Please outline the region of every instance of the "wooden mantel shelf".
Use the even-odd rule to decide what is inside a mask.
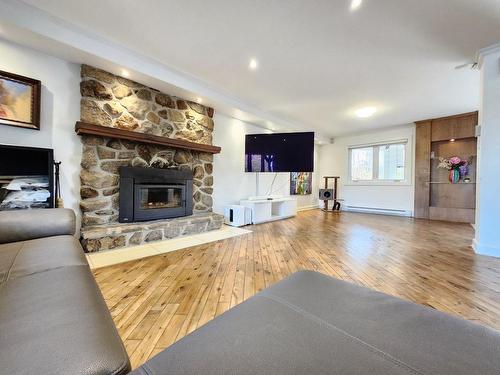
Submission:
[[[79,135],[90,135],[106,137],[119,139],[123,139],[148,144],[152,144],[165,146],[177,149],[183,149],[215,154],[220,153],[221,148],[217,146],[202,144],[179,139],[175,139],[125,130],[97,125],[78,121],[75,126],[75,132]]]

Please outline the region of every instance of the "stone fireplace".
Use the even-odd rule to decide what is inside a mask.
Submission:
[[[82,242],[86,251],[97,251],[171,238],[221,228],[222,216],[212,213],[213,171],[213,154],[205,152],[95,135],[82,135],[83,148],[80,178],[81,182]],[[184,140],[197,144],[212,145],[213,109],[165,94],[132,81],[83,64],[81,71],[81,120],[85,123],[150,135],[156,137]],[[136,214],[124,211],[122,190],[137,209]],[[139,171],[143,173],[137,180],[137,190],[130,195],[131,171]],[[177,175],[189,185],[179,189],[179,177],[172,183],[159,181],[164,177]]]

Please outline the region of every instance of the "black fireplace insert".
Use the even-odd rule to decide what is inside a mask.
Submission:
[[[186,170],[178,170],[132,167],[120,167],[119,215],[119,222],[134,222],[179,217],[191,215],[193,203],[192,199],[193,181],[192,171]]]

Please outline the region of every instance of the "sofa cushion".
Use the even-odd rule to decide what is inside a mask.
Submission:
[[[23,241],[32,239],[62,235],[71,235],[75,234],[76,218],[72,209],[57,208],[52,209],[14,210],[0,212],[0,243],[7,243]]]
[[[17,242],[0,245],[0,284],[10,279],[25,276],[31,274],[67,266],[84,265],[88,264],[86,260],[82,249],[77,239],[70,235],[64,235],[60,236],[48,237],[37,239]]]
[[[123,374],[128,372],[129,366],[128,356],[118,335],[101,294],[87,265],[73,265],[11,279],[0,288],[0,354],[1,372],[7,374]],[[65,258],[64,262],[77,263],[79,258]]]
[[[313,272],[301,271],[260,293],[218,317],[157,355],[133,372],[134,375],[185,374],[353,374],[389,375],[393,374],[490,375],[497,374],[500,367],[500,333],[492,330],[436,311],[431,309]]]

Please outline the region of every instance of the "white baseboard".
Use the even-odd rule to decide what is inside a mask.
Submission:
[[[472,246],[472,247],[476,254],[490,256],[500,258],[500,248],[498,245],[496,246],[484,244],[480,244],[476,239],[473,239]]]
[[[319,205],[311,205],[309,206],[305,206],[297,208],[297,210],[298,212],[303,211],[311,210],[319,208]]]

